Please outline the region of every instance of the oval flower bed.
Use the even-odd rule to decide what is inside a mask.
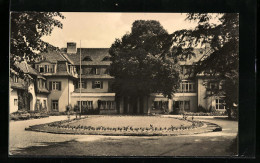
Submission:
[[[83,118],[79,120],[74,119],[69,121],[67,120],[38,125],[31,126],[25,130],[45,132],[51,133],[64,134],[75,134],[98,135],[115,135],[138,136],[152,136],[175,135],[179,135],[196,134],[198,133],[214,131],[217,126],[209,131],[206,124],[200,121],[185,120],[181,118],[168,118],[156,117],[165,120],[165,121],[169,120],[173,120],[180,123],[182,125],[177,126],[173,124],[169,126],[164,125],[158,126],[155,122],[155,125],[151,124],[149,126],[140,126],[138,127],[134,125],[133,126],[129,125],[125,126],[119,123],[117,127],[110,124],[104,125],[88,125],[87,121],[98,117],[86,117],[88,118]],[[108,126],[111,125],[111,127]]]

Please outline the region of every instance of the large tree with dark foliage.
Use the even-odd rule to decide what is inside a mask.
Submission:
[[[50,43],[44,42],[41,38],[45,35],[50,35],[54,27],[63,28],[62,24],[59,19],[63,19],[65,18],[61,13],[57,12],[11,12],[10,19],[10,30],[11,28],[10,35],[10,68],[14,69],[22,74],[14,65],[14,61],[21,61],[23,60],[32,61],[38,56],[37,53],[46,51],[48,47],[49,48],[56,48],[49,44]]]
[[[170,41],[171,37],[158,21],[148,20],[150,21],[138,20],[132,24],[131,33],[127,33],[120,39],[116,39],[109,51],[112,61],[110,68],[110,74],[115,77],[114,89],[118,97],[119,96],[138,97],[147,96],[151,93],[163,93],[167,97],[171,97],[172,93],[178,88],[179,78],[179,67],[177,63],[177,58],[172,57]]]
[[[211,51],[208,56],[198,62],[195,70],[196,74],[200,73],[204,73],[205,76],[208,76],[221,83],[222,81],[222,89],[217,89],[213,90],[213,95],[221,95],[225,96],[226,107],[229,117],[231,117],[231,112],[233,109],[235,114],[238,103],[238,85],[239,51],[239,15],[236,13],[214,14],[200,13],[191,13],[187,15],[187,20],[191,21],[193,20],[198,21],[197,27],[193,30],[183,30],[177,31],[172,34],[173,40],[172,39],[174,45],[173,49],[177,51],[179,55],[189,56],[191,54],[192,47],[198,47],[209,43]],[[211,23],[213,19],[219,20],[219,23]]]

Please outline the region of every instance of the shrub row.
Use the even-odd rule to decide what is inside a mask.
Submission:
[[[140,132],[151,131],[169,131],[182,130],[195,128],[200,127],[203,125],[203,122],[199,121],[191,121],[192,123],[193,124],[189,126],[185,126],[181,125],[180,127],[176,127],[172,126],[167,128],[168,127],[155,127],[152,125],[149,126],[151,127],[143,127],[135,128],[131,126],[117,127],[108,127],[100,126],[96,127],[79,125],[77,126],[72,126],[68,124],[64,125],[62,123],[64,122],[60,121],[58,122],[56,122],[48,124],[49,127],[53,127],[67,129],[81,129],[91,131],[121,131],[119,132],[126,131]],[[182,118],[181,120],[183,120]]]
[[[194,112],[196,113],[192,112],[180,112],[178,113],[177,114],[177,115],[181,115],[192,116],[224,116],[228,114],[225,112],[212,112],[208,113],[200,112]],[[171,112],[170,114],[174,114],[176,113]]]
[[[20,110],[16,112],[10,114],[10,120],[22,120],[33,119],[44,118],[49,116],[45,113],[37,112],[30,112],[22,110]]]

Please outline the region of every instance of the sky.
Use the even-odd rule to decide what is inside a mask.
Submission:
[[[80,47],[80,39],[81,41],[81,47],[88,48],[109,48],[115,40],[116,38],[120,38],[126,33],[131,31],[132,23],[136,20],[155,20],[159,21],[164,28],[169,32],[167,33],[172,33],[177,30],[184,29],[192,29],[198,24],[193,21],[185,21],[186,15],[185,13],[121,13],[111,13],[77,12],[61,12],[67,18],[59,20],[63,23],[63,29],[58,28],[54,28],[51,35],[42,37],[43,40],[55,46],[62,48],[66,47],[67,42],[76,42],[78,47]]]

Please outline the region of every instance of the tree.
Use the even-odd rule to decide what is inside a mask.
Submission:
[[[120,39],[116,39],[109,50],[111,57],[112,63],[110,67],[110,74],[116,78],[113,86],[117,96],[140,97],[147,96],[151,93],[162,93],[166,97],[171,97],[172,93],[174,93],[178,87],[179,79],[179,66],[177,63],[177,58],[171,57],[172,53],[170,50],[171,45],[170,43],[171,37],[158,21],[151,20],[147,21],[141,20],[133,22],[131,33],[127,33]]]
[[[204,46],[206,44],[210,44],[211,53],[204,59],[199,61],[195,69],[195,74],[202,73],[207,76],[209,76],[220,82],[223,82],[222,89],[216,90],[213,93],[213,95],[220,95],[220,94],[225,96],[226,107],[229,117],[231,117],[231,112],[238,104],[238,79],[239,57],[238,46],[239,48],[239,15],[236,13],[214,14],[199,13],[201,14],[189,13],[186,19],[191,21],[192,20],[198,21],[197,27],[193,30],[183,30],[177,31],[172,34],[174,47],[173,48],[174,50],[178,49],[179,55],[185,55],[186,57],[191,53],[181,53],[184,51],[191,51],[192,47]],[[220,20],[218,24],[210,22],[214,19]]]
[[[10,41],[10,67],[20,73],[21,77],[23,75],[21,71],[14,66],[14,62],[23,60],[32,61],[38,56],[37,52],[43,52],[50,48],[57,50],[55,47],[46,42],[41,39],[43,35],[50,35],[54,27],[63,28],[62,23],[58,19],[62,19],[66,18],[59,12],[11,12],[11,19],[10,26],[11,24]]]

